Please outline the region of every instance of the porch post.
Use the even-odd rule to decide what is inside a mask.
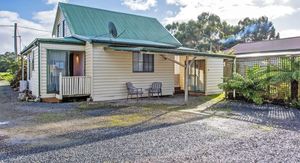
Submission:
[[[21,55],[21,80],[24,81],[24,75],[25,77],[24,72],[24,57],[22,53]]]
[[[233,73],[236,73],[236,67],[237,69],[236,64],[236,58],[234,58],[233,63]],[[236,96],[236,91],[234,88],[233,93],[233,97],[235,100]]]
[[[63,91],[62,84],[62,72],[60,72],[59,75],[59,100],[62,100],[63,96],[63,92],[61,91]]]
[[[185,101],[186,105],[188,101],[188,87],[189,77],[188,79],[189,73],[189,67],[188,60],[188,56],[186,56],[186,58],[185,63],[186,61],[185,68]]]

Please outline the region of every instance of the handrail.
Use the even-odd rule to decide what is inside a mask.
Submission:
[[[73,96],[90,95],[91,93],[91,78],[87,76],[62,76],[62,73],[60,73],[59,76],[59,97],[57,98],[62,99],[64,95],[65,96]]]

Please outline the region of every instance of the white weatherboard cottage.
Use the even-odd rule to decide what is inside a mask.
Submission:
[[[35,96],[39,97],[44,101],[56,99],[61,100],[66,97],[89,96],[95,101],[101,101],[127,98],[126,82],[132,82],[135,87],[142,88],[147,96],[145,89],[149,88],[152,82],[162,82],[162,95],[174,95],[174,81],[179,82],[178,85],[185,90],[187,101],[188,95],[188,89],[191,91],[200,91],[207,95],[223,92],[216,86],[222,82],[223,72],[223,64],[224,58],[233,58],[232,56],[202,53],[192,49],[182,47],[181,43],[174,38],[157,20],[153,18],[86,7],[71,4],[59,3],[53,29],[53,38],[44,38],[36,39],[22,51],[22,54],[28,56],[28,82],[29,88]],[[180,80],[174,80],[174,63],[183,67],[179,75]],[[181,56],[176,61],[175,56]]]

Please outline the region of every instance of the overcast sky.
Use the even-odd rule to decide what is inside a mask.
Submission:
[[[28,27],[43,30],[49,32],[42,32],[34,30],[19,28],[19,34],[21,37],[21,46],[22,48],[30,43],[35,37],[51,37],[51,31],[53,27],[53,22],[58,1],[111,10],[148,16],[157,18],[161,23],[166,24],[175,21],[185,21],[196,18],[200,13],[205,12],[215,13],[225,20],[232,24],[236,24],[238,20],[247,17],[255,18],[262,16],[268,16],[274,23],[275,27],[280,33],[282,38],[285,37],[300,36],[300,0],[87,0],[83,1],[79,0],[0,0],[0,50],[0,54],[9,51],[13,51],[13,28],[9,27],[2,27],[1,25],[13,25],[14,22],[17,22],[19,26]]]

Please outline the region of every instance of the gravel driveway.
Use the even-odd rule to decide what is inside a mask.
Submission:
[[[21,146],[15,145],[7,146],[5,139],[1,140],[1,132],[11,127],[0,127],[0,162],[105,162],[103,161],[112,162],[300,162],[300,111],[271,105],[257,106],[249,104],[237,102],[221,102],[210,109],[202,111],[197,114],[185,113],[178,111],[164,113],[160,112],[154,117],[133,125],[108,128],[103,128],[95,127],[87,130],[74,132],[66,132],[46,138],[52,141],[52,144],[47,143],[43,137],[35,138],[34,142],[39,142],[39,147],[32,149],[32,143],[28,142]],[[22,104],[11,101],[2,97],[0,101],[4,99],[6,108],[1,106],[1,113],[5,111],[8,115],[0,117],[0,121],[9,120],[13,121],[13,118],[5,118],[12,113],[6,110],[15,104],[15,110],[18,118],[22,115],[27,116],[38,114],[44,109],[48,112],[54,112],[63,113],[67,110],[72,110],[75,104]],[[65,122],[80,123],[78,122],[87,123],[91,117],[85,117]],[[4,90],[9,91],[6,86],[0,86],[0,96]],[[29,127],[32,124],[28,124],[23,127]],[[16,123],[14,126],[23,125]],[[90,115],[94,111],[88,111]],[[98,118],[98,114],[92,118]],[[125,115],[130,114],[127,111]],[[176,119],[180,117],[180,121]],[[29,108],[32,107],[33,111]]]

